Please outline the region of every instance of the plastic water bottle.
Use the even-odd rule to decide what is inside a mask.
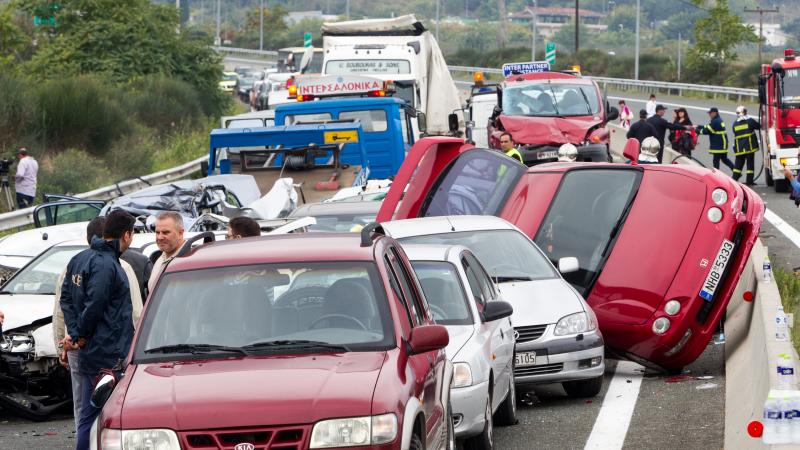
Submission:
[[[794,363],[790,355],[780,354],[778,357],[777,367],[778,381],[778,389],[787,391],[795,389],[795,370]]]
[[[777,424],[777,443],[782,444],[786,444],[791,443],[792,437],[791,421],[794,414],[792,408],[792,404],[789,397],[784,394],[778,401],[778,407],[780,414]]]
[[[792,416],[790,428],[791,428],[791,442],[796,444],[800,442],[800,396],[798,396],[798,392],[793,392],[794,395],[792,396],[791,400]]]
[[[769,395],[764,405],[763,414],[763,430],[762,439],[764,444],[773,444],[777,443],[778,437],[778,426],[781,416],[781,412],[779,408],[779,403],[777,399]]]
[[[772,279],[772,274],[771,263],[768,257],[765,257],[762,268],[764,281],[766,283],[770,283]]]
[[[785,313],[782,306],[779,306],[775,317],[775,341],[788,341],[788,317]]]

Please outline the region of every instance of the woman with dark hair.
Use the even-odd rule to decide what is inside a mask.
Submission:
[[[631,121],[634,117],[632,112],[624,100],[619,100],[618,104],[619,106],[619,118],[620,126],[626,129],[630,129]]]
[[[675,109],[673,113],[673,123],[684,127],[687,129],[681,130],[670,131],[669,139],[672,145],[673,150],[685,155],[691,156],[691,151],[695,148],[697,141],[697,136],[696,132],[692,126],[693,125],[685,108],[681,107]]]

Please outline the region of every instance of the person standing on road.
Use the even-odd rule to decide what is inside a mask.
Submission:
[[[71,339],[66,330],[64,316],[60,305],[61,287],[66,276],[67,268],[61,274],[56,285],[53,318],[52,325],[55,345],[59,352],[59,362],[70,370],[73,399],[73,408],[76,434],[78,429],[82,402],[81,396],[83,381],[79,371],[79,355],[78,346]],[[125,272],[130,286],[132,313],[132,323],[135,328],[142,310],[142,301],[134,269],[126,262],[120,258],[120,264]],[[102,216],[91,220],[87,227],[87,241],[91,246],[92,238],[102,238],[106,218]],[[92,251],[87,249],[83,252]]]
[[[19,160],[14,178],[15,182],[15,186],[17,207],[21,209],[28,207],[33,206],[36,192],[38,168],[38,163],[34,158],[28,155],[28,150],[24,147],[20,147],[17,152],[17,156]]]
[[[65,340],[65,346],[76,345],[79,349],[78,369],[82,378],[80,399],[82,403],[76,438],[76,450],[88,450],[90,443],[90,428],[101,410],[90,403],[95,381],[102,371],[110,369],[119,372],[130,347],[133,335],[133,309],[128,278],[118,258],[131,245],[135,219],[127,211],[115,210],[107,216],[102,238],[93,237],[89,251],[80,252],[69,262],[61,290],[60,303],[70,340]]]
[[[627,130],[630,126],[631,122],[634,118],[633,114],[630,108],[629,108],[624,100],[619,100],[618,104],[620,117],[619,118],[620,126]]]
[[[652,125],[656,132],[656,136],[655,136],[659,143],[659,150],[657,153],[658,162],[661,163],[663,159],[664,140],[667,129],[675,131],[684,129],[684,127],[670,122],[664,119],[663,116],[667,108],[663,105],[659,104],[656,108],[656,114],[651,117],[649,117],[647,121]]]
[[[685,108],[680,107],[674,110],[674,117],[673,124],[682,126],[685,129],[671,131],[669,139],[673,149],[684,155],[691,156],[691,152],[695,148],[697,140],[697,134],[689,117],[688,113]]]
[[[710,123],[704,126],[700,125],[695,129],[697,133],[709,136],[709,152],[713,157],[713,166],[716,170],[720,168],[720,162],[726,165],[729,169],[734,170],[734,165],[727,156],[728,150],[728,142],[725,124],[719,115],[718,108],[712,107],[708,112],[710,119]]]
[[[641,144],[646,137],[657,137],[657,133],[654,127],[647,120],[647,114],[646,110],[642,109],[639,114],[640,120],[632,124],[626,135],[626,139],[634,138],[638,140],[641,146]]]
[[[656,98],[655,94],[651,94],[648,101],[646,103],[645,109],[647,113],[647,117],[648,119],[656,114],[657,110],[656,108],[657,108]]]
[[[516,147],[512,136],[509,132],[504,132],[500,137],[500,146],[502,151],[508,156],[515,159],[524,164],[524,162],[521,154]]]
[[[156,243],[160,251],[153,254],[151,258],[156,257],[148,283],[148,293],[152,293],[161,274],[170,261],[174,258],[184,243],[184,229],[182,216],[176,212],[168,211],[160,213],[156,221]]]
[[[229,221],[228,228],[226,236],[226,240],[233,240],[251,237],[257,237],[261,235],[261,230],[259,224],[254,219],[247,217],[241,216],[233,218]]]
[[[127,264],[131,269],[135,275],[136,283],[134,283],[138,288],[141,299],[145,301],[147,300],[147,286],[152,270],[153,264],[147,256],[136,250],[130,250],[122,254],[121,260]]]
[[[746,185],[755,185],[754,176],[754,162],[755,154],[759,149],[758,139],[756,134],[761,128],[759,122],[747,115],[747,109],[743,106],[738,106],[736,110],[737,118],[733,125],[735,164],[733,171],[733,179],[737,181],[740,179],[743,169],[746,163]]]

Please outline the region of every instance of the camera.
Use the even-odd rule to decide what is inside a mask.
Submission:
[[[1,159],[0,160],[0,175],[6,175],[9,173],[11,165],[13,164],[13,160],[5,158]]]

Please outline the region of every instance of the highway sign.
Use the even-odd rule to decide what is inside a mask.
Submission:
[[[307,32],[305,33],[304,34],[304,38],[303,47],[312,47],[312,34]]]
[[[504,64],[502,67],[504,77],[507,77],[513,74],[521,74],[543,72],[549,71],[550,67],[549,63],[545,61],[533,61],[531,62],[512,63]]]
[[[556,42],[546,42],[545,51],[545,59],[550,65],[554,65],[556,60]]]

